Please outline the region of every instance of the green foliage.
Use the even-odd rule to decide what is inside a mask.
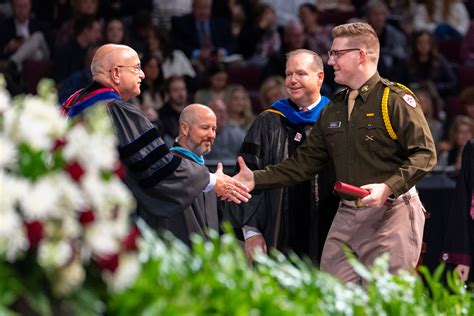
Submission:
[[[189,251],[180,242],[156,239],[150,231],[144,230],[145,241],[142,245],[142,260],[147,261],[140,276],[133,287],[111,298],[108,305],[109,312],[114,315],[309,315],[474,315],[474,308],[470,294],[465,290],[461,281],[449,273],[447,289],[441,284],[442,266],[431,277],[426,268],[420,269],[426,281],[426,287],[420,277],[407,274],[393,275],[388,272],[388,256],[383,256],[376,261],[370,271],[352,257],[351,260],[355,270],[365,277],[364,286],[344,285],[325,273],[320,272],[312,265],[294,256],[286,257],[276,252],[270,257],[260,255],[257,264],[253,266],[249,265],[238,242],[230,235],[218,236],[214,234],[208,242],[198,237],[193,238],[193,251]]]

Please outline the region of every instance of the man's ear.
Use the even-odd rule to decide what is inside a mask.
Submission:
[[[180,125],[180,134],[186,137],[189,136],[189,126],[187,122],[181,122]]]
[[[112,80],[115,84],[119,84],[120,80],[120,72],[118,67],[115,67],[110,70],[110,75]]]

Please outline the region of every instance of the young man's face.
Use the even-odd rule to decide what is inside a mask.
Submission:
[[[328,60],[328,64],[332,66],[334,70],[335,82],[344,85],[350,86],[350,82],[354,81],[358,75],[358,67],[360,62],[360,58],[361,48],[353,44],[349,43],[349,38],[343,37],[338,37],[333,40],[333,43],[331,48],[331,52]]]

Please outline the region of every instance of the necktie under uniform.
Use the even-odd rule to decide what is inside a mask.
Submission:
[[[348,97],[348,121],[350,120],[351,114],[354,107],[355,101],[359,93],[358,90],[351,90]]]

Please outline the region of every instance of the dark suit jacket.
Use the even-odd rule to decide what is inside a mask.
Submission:
[[[190,58],[194,49],[200,49],[201,47],[200,41],[195,19],[192,14],[190,14],[179,17],[172,17],[172,24],[171,35],[177,49],[181,50]],[[210,17],[210,30],[212,42],[215,48],[225,48],[230,53],[232,53],[235,47],[235,42],[231,32],[230,24],[227,20],[217,17]]]
[[[18,37],[15,26],[14,18],[10,17],[2,22],[0,25],[0,31],[1,29],[0,36],[0,58],[7,58],[12,54],[5,54],[4,49],[10,40]],[[29,29],[30,35],[38,31],[41,31],[47,40],[48,44],[50,44],[49,39],[50,41],[49,34],[45,30],[44,25],[38,21],[30,17],[29,24]]]

